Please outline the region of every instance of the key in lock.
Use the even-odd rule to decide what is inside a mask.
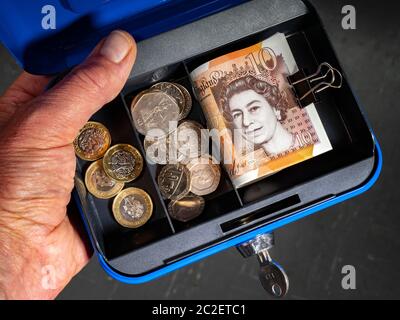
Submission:
[[[253,239],[239,245],[236,247],[242,256],[246,258],[256,255],[260,265],[259,279],[263,287],[268,293],[277,298],[282,298],[287,294],[289,287],[289,280],[287,274],[281,266],[271,259],[269,251],[274,245],[274,233],[268,233],[266,234],[261,234]]]

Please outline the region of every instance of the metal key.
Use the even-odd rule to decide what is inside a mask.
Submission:
[[[240,253],[247,258],[256,254],[260,265],[259,279],[263,287],[268,293],[277,298],[283,297],[287,294],[289,287],[289,281],[286,273],[281,266],[272,260],[268,250],[274,246],[274,237],[273,233],[259,235],[255,238],[242,244],[237,247]]]
[[[260,268],[259,277],[261,283],[264,289],[269,293],[275,297],[280,298],[286,295],[288,291],[289,287],[289,281],[286,273],[281,266],[272,260],[267,250],[264,250],[258,254],[258,260],[260,264]]]

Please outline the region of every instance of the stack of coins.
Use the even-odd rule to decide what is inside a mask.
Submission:
[[[76,155],[80,158],[87,161],[94,161],[87,170],[85,176],[85,184],[88,191],[94,196],[100,199],[110,199],[116,196],[113,203],[113,213],[116,220],[120,225],[129,228],[137,228],[145,224],[151,218],[153,207],[150,196],[143,190],[136,188],[128,188],[123,190],[125,183],[131,182],[138,178],[143,169],[143,159],[139,151],[131,145],[125,144],[118,144],[111,147],[111,136],[107,128],[99,122],[88,122],[80,131],[73,143]]]
[[[161,82],[154,85],[149,89],[141,92],[134,98],[131,107],[131,111],[133,122],[137,131],[145,136],[145,141],[146,155],[148,153],[146,148],[158,146],[157,149],[167,146],[165,152],[156,159],[150,155],[148,159],[152,162],[160,164],[165,164],[169,161],[168,156],[169,142],[168,135],[177,129],[173,125],[186,118],[190,113],[192,106],[192,97],[186,88],[180,84],[167,82]]]
[[[190,112],[192,107],[192,99],[190,94],[186,88],[179,84],[166,82],[162,82],[156,84],[149,89],[141,92],[134,98],[131,107],[131,111],[134,124],[138,132],[145,136],[149,134],[156,136],[161,136],[170,133],[170,122],[177,122],[186,118]]]
[[[210,194],[216,190],[219,184],[221,174],[220,167],[207,152],[209,139],[206,135],[201,124],[191,120],[185,120],[192,108],[192,98],[188,90],[180,84],[168,82],[162,82],[154,85],[149,89],[141,92],[134,98],[131,107],[131,112],[134,124],[138,132],[145,136],[144,144],[147,160],[155,164],[165,165],[158,176],[158,184],[160,192],[164,199],[171,200],[167,209],[171,217],[182,222],[187,222],[199,216],[203,211],[205,204],[204,196]],[[170,124],[181,122],[177,128]]]
[[[163,167],[158,176],[158,183],[160,192],[164,198],[172,201],[169,204],[168,209],[170,216],[176,220],[183,222],[187,222],[199,216],[204,209],[205,201],[203,197],[216,191],[220,182],[221,172],[220,167],[210,155],[205,154],[197,158],[192,159],[187,163],[169,164]]]

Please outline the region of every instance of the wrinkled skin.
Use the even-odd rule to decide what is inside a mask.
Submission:
[[[48,92],[44,90],[50,79],[42,76],[35,76],[23,73],[0,99],[0,135],[1,139],[0,166],[0,299],[54,299],[67,284],[87,263],[91,254],[75,226],[67,215],[67,206],[73,186],[76,160],[72,143],[79,130],[97,110],[117,96],[126,81],[131,70],[136,56],[136,46],[133,39],[127,33],[120,33],[130,45],[129,53],[118,64],[110,60],[100,52],[105,40],[97,46],[87,60]]]

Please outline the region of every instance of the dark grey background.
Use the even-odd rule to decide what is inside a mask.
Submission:
[[[351,1],[313,0],[314,4],[321,16],[349,79],[360,101],[381,144],[384,155],[384,165],[382,174],[376,185],[365,194],[276,231],[276,246],[273,251],[273,257],[285,267],[291,282],[288,299],[311,299],[400,298],[400,210],[399,175],[400,157],[399,133],[400,45],[399,1],[383,1],[355,0]],[[255,259],[244,260],[233,248],[147,284],[132,286],[122,284],[108,277],[94,259],[69,285],[58,298],[62,299],[267,299],[271,298],[262,290],[258,280],[258,265]],[[20,71],[4,48],[0,47],[0,93],[17,77]],[[344,31],[341,27],[341,7],[346,4],[353,4],[357,10],[357,30]],[[355,266],[357,273],[357,290],[344,291],[341,287],[342,267],[349,264]]]

